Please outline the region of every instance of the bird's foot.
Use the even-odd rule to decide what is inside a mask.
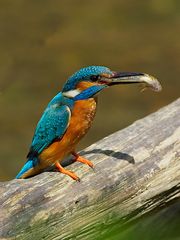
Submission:
[[[80,183],[80,178],[73,172],[66,169],[61,166],[60,163],[56,162],[58,163],[55,163],[56,168],[60,171],[58,172],[60,172],[69,176],[76,181],[79,181]]]
[[[84,158],[75,152],[70,153],[76,158],[74,160],[85,164],[92,168],[93,170],[94,168],[94,166],[92,162],[85,158]]]

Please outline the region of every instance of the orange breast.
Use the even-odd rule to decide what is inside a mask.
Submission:
[[[56,162],[56,161],[60,161],[67,155],[72,151],[74,150],[77,144],[80,140],[87,132],[90,127],[96,111],[96,102],[92,97],[91,99],[85,100],[76,101],[73,109],[71,118],[70,123],[62,139],[53,143],[46,149],[41,153],[39,157],[40,159],[40,163],[44,166],[48,166]]]

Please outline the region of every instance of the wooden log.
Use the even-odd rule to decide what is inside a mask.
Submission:
[[[160,206],[165,206],[173,201],[177,203],[180,196],[180,98],[171,104],[148,116],[143,119],[137,121],[130,126],[107,137],[92,145],[80,153],[95,163],[95,171],[79,163],[74,163],[66,168],[74,171],[81,178],[81,182],[75,182],[67,176],[56,172],[46,172],[26,180],[15,180],[0,183],[0,239],[49,239],[96,239],[101,232],[101,226],[108,226],[120,221],[122,225],[145,214]]]

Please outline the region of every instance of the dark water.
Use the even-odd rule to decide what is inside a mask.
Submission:
[[[124,225],[120,222],[117,222],[111,226],[103,226],[99,237],[95,238],[98,240],[136,240],[134,239],[143,240],[180,240],[180,200],[167,207],[156,209],[156,210],[138,219],[136,219]]]
[[[105,219],[101,219],[102,221],[97,222],[92,226],[86,226],[85,230],[79,229],[79,231],[75,233],[70,236],[63,238],[66,240],[74,239],[93,240],[154,240],[180,240],[180,227],[179,229],[180,221],[180,200],[176,200],[172,202],[166,206],[160,206],[154,210],[138,218],[137,215],[138,211],[136,214],[130,216],[123,219],[117,220],[117,215],[114,221],[113,214],[110,220],[108,217],[108,221]]]
[[[180,20],[179,8],[180,1],[176,0],[126,1],[113,0],[109,1],[88,1],[74,0],[59,1],[41,0],[37,1],[31,0],[0,0],[0,108],[1,112],[0,117],[0,180],[12,179],[24,162],[27,154],[35,126],[44,108],[48,102],[61,88],[66,78],[81,67],[89,65],[105,65],[114,70],[146,72],[156,76],[161,82],[163,86],[162,94],[149,91],[140,94],[139,88],[135,86],[116,87],[106,90],[100,95],[98,112],[92,129],[85,139],[79,144],[80,149],[111,133],[122,128],[167,104],[179,97],[180,87],[179,79],[180,71],[180,30],[179,26]]]

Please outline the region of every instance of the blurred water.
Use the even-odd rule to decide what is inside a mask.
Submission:
[[[163,208],[162,206],[155,210],[150,213],[146,214],[142,217],[133,220],[129,219],[130,221],[124,225],[121,223],[124,221],[117,221],[108,226],[105,224],[101,226],[99,235],[94,239],[99,240],[132,240],[136,239],[143,240],[155,240],[153,239],[162,240],[176,240],[180,239],[180,231],[179,227],[180,221],[180,201],[177,201],[172,204]]]
[[[1,111],[0,120],[0,180],[13,178],[25,161],[35,126],[44,108],[48,102],[61,88],[67,77],[80,68],[89,65],[105,65],[114,70],[147,72],[158,77],[164,87],[162,93],[156,93],[148,91],[141,94],[137,86],[125,86],[108,89],[100,96],[97,115],[93,126],[90,132],[80,144],[78,148],[82,148],[111,133],[122,128],[167,104],[179,97],[180,89],[179,77],[180,73],[180,16],[179,11],[180,1],[176,0],[122,1],[116,0],[106,1],[88,1],[76,0],[56,1],[45,0],[41,1],[27,0],[0,0],[0,107]]]

